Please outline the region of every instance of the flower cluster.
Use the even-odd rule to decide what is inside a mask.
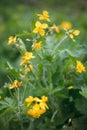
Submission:
[[[74,30],[69,33],[69,37],[74,41],[75,41],[74,38],[74,37],[79,35],[80,31],[78,30]]]
[[[25,52],[25,54],[21,57],[22,61],[21,61],[20,65],[26,65],[26,64],[30,63],[30,59],[35,58],[35,55],[34,57],[32,52]]]
[[[29,96],[29,97],[25,99],[26,106],[29,110],[28,109],[27,114],[33,116],[34,118],[38,118],[47,111],[45,110],[48,109],[48,105],[45,103],[49,100],[48,99],[46,96],[42,96],[41,99],[36,97],[35,98],[31,96]]]
[[[14,82],[13,83],[9,85],[9,89],[18,88],[22,86],[22,80],[20,83],[18,80],[14,80]]]
[[[23,75],[25,76],[27,74],[32,70],[33,70],[33,66],[31,61],[30,60],[34,58],[35,58],[35,57],[32,52],[25,52],[23,56],[21,57],[21,61],[20,65],[24,67],[25,71]]]
[[[37,14],[38,18],[38,19],[35,23],[34,27],[32,31],[33,38],[30,39],[31,43],[32,41],[31,51],[27,51],[26,46],[22,54],[21,55],[20,69],[19,70],[21,77],[25,76],[26,77],[22,80],[25,84],[25,85],[29,84],[29,80],[30,82],[30,86],[34,86],[35,87],[34,85],[40,84],[40,87],[41,85],[43,89],[43,83],[45,87],[51,86],[53,87],[56,85],[53,83],[48,83],[54,80],[52,78],[53,76],[53,72],[51,73],[50,74],[51,69],[48,70],[49,67],[47,59],[51,56],[53,56],[52,58],[56,64],[55,58],[56,60],[58,57],[58,48],[65,39],[64,38],[71,38],[74,42],[75,40],[74,38],[79,35],[80,31],[78,30],[73,30],[72,27],[72,23],[68,22],[63,22],[59,25],[53,24],[55,23],[49,24],[50,20],[49,15],[47,11],[43,11],[42,14]],[[25,97],[27,97],[27,98],[22,101],[26,100],[25,101],[25,105],[26,109],[28,115],[32,116],[34,118],[38,118],[45,113],[48,108],[49,108],[47,104],[48,98],[49,97],[43,96],[41,98],[30,96],[28,97],[26,96],[28,95],[22,95]],[[55,34],[59,34],[61,30],[66,34],[63,39],[58,42],[60,43],[55,44],[53,50],[49,51],[50,50],[49,46],[48,48],[45,47],[43,48],[43,44],[46,39],[46,38],[50,37],[47,35],[53,34],[55,31]],[[16,43],[16,47],[20,47],[18,49],[23,50],[23,47],[26,45],[23,45],[23,43],[18,42],[18,40],[16,36],[15,37],[11,36],[10,38],[9,36],[8,43],[10,45],[15,45]],[[73,67],[75,71],[75,73],[81,73],[86,71],[86,70],[85,66],[80,62],[82,61],[77,61],[77,64]],[[22,86],[22,82],[17,81],[19,80],[14,80],[14,82],[13,83],[9,85],[9,89],[18,88],[21,86]],[[41,83],[37,83],[39,78],[40,81],[40,77],[38,78],[38,73],[39,67],[37,67],[35,68],[34,64],[35,63],[36,66],[41,66],[41,72],[42,78],[40,82]],[[67,88],[67,90],[69,90],[74,89],[73,84],[70,84]],[[44,61],[39,64],[38,61],[40,62],[40,60],[38,60],[38,55],[39,57],[41,53],[41,57],[43,60]],[[42,49],[48,49],[47,50],[47,54],[52,52],[52,55],[49,54],[47,58],[45,54],[46,51]],[[23,86],[24,94],[25,94],[27,90],[26,88],[28,87]],[[34,63],[33,63],[34,58],[36,58]],[[51,62],[51,60],[49,63],[51,67]],[[33,80],[36,83],[34,84],[33,85]],[[56,69],[54,72],[54,73],[57,71]],[[24,82],[28,81],[28,83],[26,83]],[[32,87],[29,88],[32,90]],[[44,65],[46,62],[46,66]],[[48,93],[48,89],[47,87],[47,91]],[[60,38],[62,36],[61,34]],[[31,73],[28,72],[32,71],[31,72]],[[44,81],[41,81],[43,80],[44,78]],[[43,57],[45,56],[46,58]],[[27,74],[29,73],[30,75]],[[53,69],[55,68],[51,68]],[[56,73],[55,75],[57,75]],[[60,84],[59,86],[61,86]],[[53,64],[52,66],[53,67]],[[50,88],[49,89],[50,91]],[[53,91],[53,88],[52,89]],[[46,94],[47,96],[47,93]]]
[[[71,39],[73,40],[74,43],[75,41],[75,39],[74,38],[80,34],[80,31],[78,30],[64,30],[66,31],[66,35]]]
[[[35,29],[33,31],[34,33],[39,34],[41,35],[39,36],[44,36],[45,34],[45,29],[49,28],[48,27],[48,24],[46,23],[41,23],[40,21],[36,21],[35,25]],[[38,17],[39,15],[39,20],[45,20],[49,22],[50,22],[49,15],[47,11],[43,11],[43,13],[41,14],[37,14]]]
[[[37,15],[39,19],[39,21],[38,19],[35,23],[35,28],[33,29],[33,33],[34,33],[42,37],[46,34],[46,29],[48,29],[48,23],[46,23],[47,22],[51,22],[50,21],[49,15],[47,11],[43,11],[42,14],[37,14]],[[42,41],[39,41],[38,38],[36,42],[33,42],[32,49],[33,50],[40,50],[42,46]],[[44,23],[44,20],[47,21],[45,22]]]

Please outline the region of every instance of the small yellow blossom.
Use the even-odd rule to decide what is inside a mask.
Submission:
[[[28,110],[27,114],[28,114],[35,118],[39,118],[40,116],[46,112],[46,110],[45,109],[41,109],[39,104],[35,104],[32,109]]]
[[[48,107],[46,103],[48,100],[49,99],[45,96],[42,96],[41,99],[37,97],[33,98],[34,97],[30,96],[29,97],[25,99],[26,105],[27,107],[31,107],[30,108],[27,112],[28,115],[30,115],[35,118],[38,118],[47,111],[45,110],[49,108]]]
[[[38,17],[39,15],[39,19],[42,20],[48,20],[46,21],[50,22],[49,15],[47,11],[43,11],[43,13],[41,14],[37,14]]]
[[[70,31],[68,35],[73,41],[75,41],[74,37],[79,35],[80,31],[78,30],[72,30],[74,31]]]
[[[8,39],[8,45],[13,45],[16,41],[16,36],[10,36]]]
[[[79,61],[77,61],[76,70],[78,73],[81,73],[86,71],[85,66]]]
[[[69,34],[69,37],[72,39],[74,39],[74,35],[73,34]]]
[[[61,23],[60,27],[63,29],[70,30],[72,27],[72,23],[70,22],[65,21]]]
[[[70,86],[66,89],[70,90],[73,89],[73,86]]]
[[[78,36],[80,32],[79,30],[73,30],[73,31],[69,33],[69,37],[72,39],[74,39],[74,36]]]
[[[71,33],[75,36],[78,36],[80,32],[79,30],[75,30]]]
[[[38,33],[42,36],[44,36],[45,32],[44,29],[45,29],[49,26],[45,23],[41,24],[38,20],[35,25],[36,27],[33,31],[34,33]]]
[[[41,41],[37,43],[33,45],[32,46],[32,50],[40,50],[42,45],[42,42]]]
[[[43,102],[47,102],[48,101],[48,97],[44,96],[41,97],[41,98]]]
[[[30,59],[35,58],[35,55],[34,57],[32,52],[25,52],[24,56],[22,56],[22,60],[20,64],[20,65],[24,65],[28,63]]]
[[[22,86],[22,82],[17,81],[19,80],[14,80],[14,82],[13,83],[9,85],[9,89],[18,88],[21,86]]]
[[[33,71],[33,67],[31,63],[30,65],[25,68],[25,74],[29,73],[32,69]]]
[[[53,30],[57,33],[59,33],[59,28],[56,24],[52,24],[54,25],[50,28]]]

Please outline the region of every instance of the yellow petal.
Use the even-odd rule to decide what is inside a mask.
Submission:
[[[74,38],[73,34],[69,34],[69,36],[72,40]]]
[[[47,11],[43,11],[43,15],[48,16],[46,17],[50,17],[48,15],[48,12]]]
[[[33,31],[34,33],[38,33],[38,28],[35,28]]]
[[[47,28],[49,26],[46,24],[42,24],[42,28]]]
[[[36,27],[40,27],[41,25],[41,24],[38,20],[35,24]]]
[[[42,28],[41,30],[40,28],[39,33],[41,36],[44,36],[45,32]]]
[[[79,35],[80,31],[78,30],[74,30],[73,33],[75,36]]]

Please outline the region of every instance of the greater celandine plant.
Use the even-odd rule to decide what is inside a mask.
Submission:
[[[10,36],[8,40],[8,45],[16,49],[20,52],[20,56],[19,61],[17,64],[17,68],[13,67],[8,61],[6,65],[9,72],[9,83],[5,83],[4,87],[0,91],[1,92],[0,99],[0,128],[4,130],[14,130],[18,129],[23,130],[46,130],[67,129],[69,128],[73,130],[77,127],[72,124],[74,118],[76,118],[76,112],[79,117],[81,115],[76,108],[75,103],[76,98],[73,97],[76,95],[78,99],[80,94],[84,95],[80,88],[85,84],[84,76],[86,75],[86,66],[82,63],[81,59],[82,51],[82,47],[76,43],[76,37],[79,35],[80,31],[76,29],[72,29],[72,23],[65,21],[60,24],[61,25],[57,25],[51,22],[48,11],[43,11],[42,14],[37,14],[36,19],[38,20],[33,21],[32,28],[32,32],[26,32],[19,34],[14,35],[16,36]],[[24,42],[22,39],[22,36],[27,37]],[[31,44],[29,48],[27,48],[27,44]],[[82,81],[80,85],[79,77]],[[80,90],[80,92],[76,90]],[[75,93],[75,95],[72,94]]]

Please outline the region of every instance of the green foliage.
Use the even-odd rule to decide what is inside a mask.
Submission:
[[[25,130],[27,129],[32,130],[37,129],[44,130],[64,130],[68,129],[72,130],[78,127],[78,118],[86,118],[87,114],[86,110],[87,108],[87,88],[81,86],[87,86],[87,74],[82,69],[80,74],[77,70],[76,65],[77,60],[82,61],[87,72],[87,66],[86,59],[84,58],[87,54],[86,48],[79,43],[79,39],[77,37],[75,43],[73,42],[74,38],[70,38],[70,33],[73,34],[73,30],[63,30],[60,28],[60,33],[52,31],[53,20],[51,23],[47,23],[49,27],[45,31],[45,35],[40,37],[40,34],[34,34],[33,30],[35,27],[35,21],[38,19],[36,18],[32,22],[31,26],[31,30],[25,31],[22,33],[17,33],[15,43],[13,40],[8,48],[12,48],[16,49],[18,56],[15,57],[14,63],[5,62],[4,68],[7,69],[8,74],[9,82],[4,85],[0,90],[0,126],[2,130],[6,128],[3,122],[7,120],[7,130],[11,129],[14,130],[18,129]],[[41,98],[43,95],[49,98],[47,104],[49,108],[47,111],[43,104],[43,106],[46,111],[43,115],[40,115],[40,117],[35,119],[34,117],[27,114],[27,110],[32,108],[32,107],[36,102],[34,101],[32,105],[26,108],[26,98],[30,96]],[[38,41],[42,41],[42,46],[40,50],[32,50],[32,45],[38,43]],[[36,57],[30,58],[24,55],[27,52],[31,52]],[[26,72],[26,68],[30,69],[30,72]],[[32,68],[28,65],[33,65],[33,70]],[[21,86],[21,82],[17,82],[18,81],[23,81]],[[13,81],[17,80],[16,83]],[[25,42],[28,40],[28,43]],[[16,65],[15,63],[16,60]],[[39,100],[38,103],[39,105]]]
[[[87,98],[87,88],[86,87],[82,87],[80,93],[83,97]]]

